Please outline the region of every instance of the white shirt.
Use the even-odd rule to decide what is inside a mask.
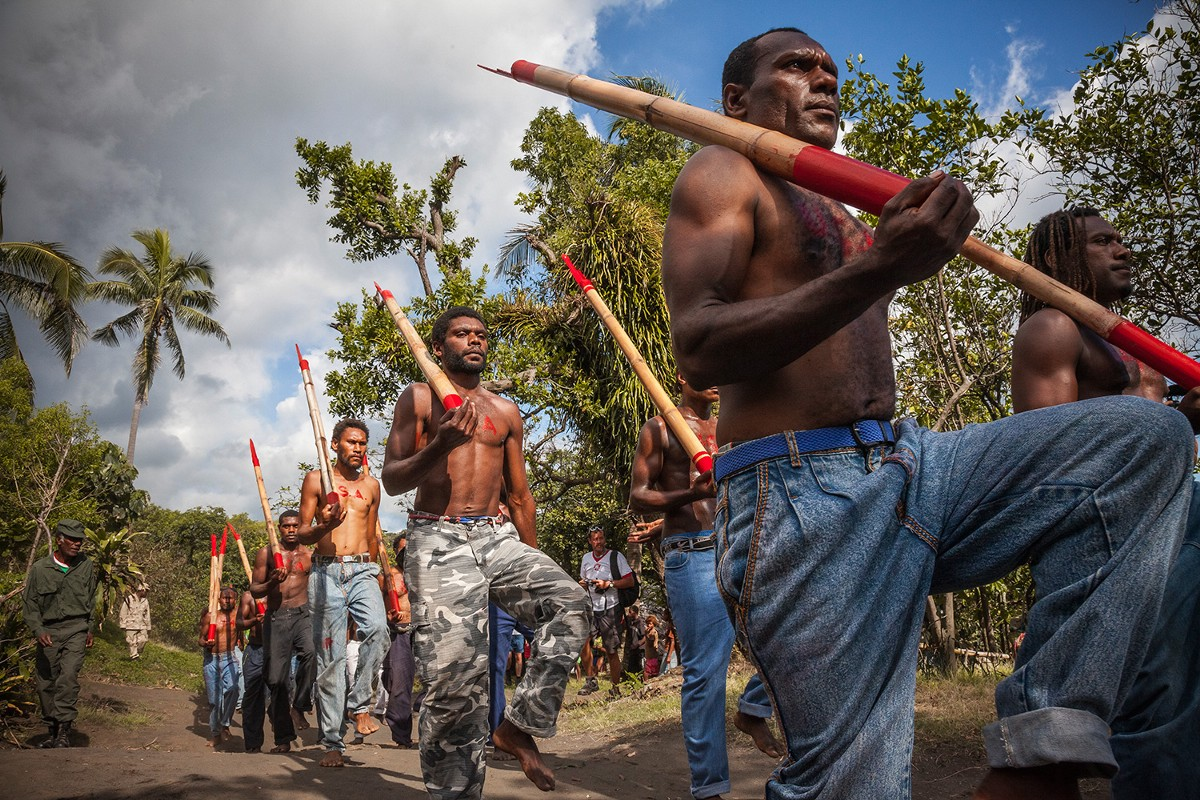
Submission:
[[[595,581],[599,580],[612,581],[630,575],[632,571],[624,555],[618,551],[616,555],[619,575],[614,578],[611,574],[611,551],[607,550],[597,559],[590,550],[582,558],[580,570],[580,579]],[[590,585],[587,589],[594,611],[605,611],[619,604],[617,589],[612,587],[602,591]]]

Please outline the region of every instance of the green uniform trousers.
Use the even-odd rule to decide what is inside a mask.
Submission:
[[[36,683],[40,698],[43,717],[47,723],[73,722],[77,715],[76,705],[80,690],[78,676],[83,663],[89,626],[89,621],[85,618],[65,620],[45,625],[45,631],[51,635],[52,643],[48,648],[38,644],[36,662]]]

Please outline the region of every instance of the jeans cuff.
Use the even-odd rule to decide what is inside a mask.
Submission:
[[[691,791],[692,795],[695,800],[702,800],[720,795],[727,794],[731,791],[731,782],[727,780],[722,781],[698,788],[693,788]]]
[[[751,702],[744,699],[740,698],[738,702],[738,711],[748,716],[766,719],[772,718],[773,710],[771,706]]]
[[[516,727],[520,730],[532,736],[540,738],[552,738],[556,733],[556,725],[552,723],[548,726],[542,727],[530,724],[521,718],[517,713],[513,705],[509,705],[505,708],[504,717]]]
[[[1105,722],[1092,713],[1078,709],[1059,707],[1049,707],[1005,717],[984,727],[983,731],[989,766],[995,768],[1024,768],[1056,764],[1072,764],[1080,766],[1080,776],[1110,778],[1116,774],[1117,766],[1109,742],[1109,729]]]

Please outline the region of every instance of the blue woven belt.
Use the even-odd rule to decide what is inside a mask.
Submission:
[[[790,431],[742,443],[715,457],[714,478],[718,482],[733,474],[762,461],[786,456],[895,443],[896,439],[894,429],[890,422],[878,420],[860,420],[852,425],[799,431]]]

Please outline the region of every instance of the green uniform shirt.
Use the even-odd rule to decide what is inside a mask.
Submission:
[[[45,632],[46,626],[66,619],[82,617],[88,619],[90,631],[94,611],[97,586],[97,579],[93,563],[84,555],[79,555],[66,572],[54,561],[54,556],[50,555],[34,563],[28,577],[24,598],[24,620],[36,637]]]

